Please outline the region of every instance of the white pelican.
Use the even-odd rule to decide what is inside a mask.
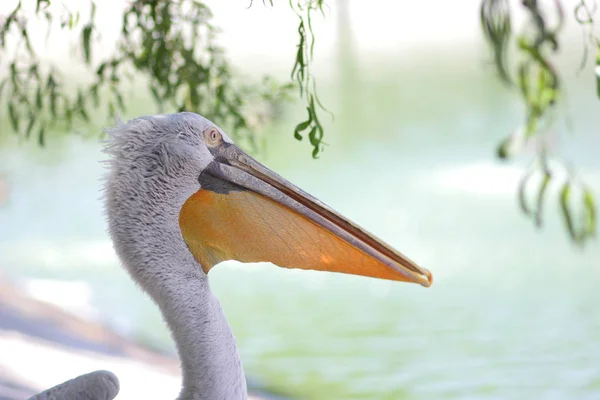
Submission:
[[[183,378],[179,399],[239,400],[247,398],[247,386],[235,340],[218,301],[211,292],[207,275],[214,266],[227,259],[245,262],[271,262],[280,267],[307,269],[344,273],[430,285],[433,279],[429,271],[419,267],[403,255],[261,164],[239,149],[219,127],[196,113],[180,113],[137,118],[110,130],[106,152],[110,157],[109,172],[106,184],[106,208],[110,233],[117,254],[130,275],[158,305],[175,341],[181,362]],[[108,372],[98,372],[87,376],[94,378],[95,387],[109,386],[98,398],[112,398],[118,390],[118,379]],[[79,392],[93,399],[96,388],[85,388],[85,379],[81,379]],[[61,398],[66,398],[69,385],[62,384]]]

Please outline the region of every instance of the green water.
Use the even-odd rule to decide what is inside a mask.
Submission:
[[[247,374],[270,388],[298,399],[386,398],[399,399],[600,399],[600,312],[597,305],[600,282],[600,246],[597,240],[583,251],[569,245],[558,215],[556,197],[547,204],[548,219],[543,230],[538,232],[517,210],[514,192],[521,173],[519,165],[504,165],[493,160],[494,143],[515,127],[521,115],[518,105],[487,75],[474,72],[479,66],[475,60],[463,61],[472,67],[394,69],[393,65],[369,73],[349,90],[362,106],[358,109],[336,110],[337,121],[329,124],[329,145],[319,161],[311,161],[308,147],[291,140],[290,127],[297,116],[292,113],[265,132],[272,141],[262,161],[434,272],[435,282],[431,288],[341,275],[283,270],[269,265],[223,264],[211,272],[211,281],[237,337]],[[98,143],[71,138],[64,147],[39,151],[24,146],[0,149],[0,173],[6,176],[11,190],[9,203],[0,209],[0,262],[2,272],[15,279],[31,278],[86,282],[92,290],[90,301],[99,319],[158,348],[173,351],[168,334],[155,308],[119,268],[108,241],[100,200],[101,155]],[[563,140],[564,151],[599,195],[600,167],[598,156],[598,105],[576,80],[570,104],[577,133]],[[341,100],[334,87],[328,87],[323,94],[325,101],[335,105]]]

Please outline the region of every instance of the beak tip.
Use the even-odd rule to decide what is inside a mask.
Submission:
[[[433,277],[432,273],[428,270],[424,268],[422,268],[423,276],[424,274],[425,280],[421,282],[420,282],[422,286],[426,287],[430,287],[433,283]]]

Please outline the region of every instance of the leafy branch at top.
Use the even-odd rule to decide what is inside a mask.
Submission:
[[[79,10],[70,10],[57,0],[28,0],[35,8],[28,12],[23,5],[27,0],[20,0],[9,14],[0,17],[0,70],[8,72],[0,78],[0,95],[6,104],[6,114],[15,133],[24,138],[36,137],[42,146],[46,140],[46,132],[56,127],[72,130],[74,121],[88,121],[93,110],[101,106],[100,97],[111,115],[126,110],[122,84],[139,76],[146,78],[148,89],[161,111],[165,108],[199,112],[230,130],[238,139],[243,138],[256,147],[247,112],[256,97],[257,88],[237,81],[215,38],[217,30],[211,23],[212,12],[201,0],[127,0],[123,11],[121,35],[116,48],[108,57],[100,57],[94,50],[100,35],[95,23],[97,0],[77,3],[80,7],[89,5],[87,20]],[[544,9],[537,0],[521,0],[519,7],[530,17],[525,30],[515,34],[509,0],[482,0],[480,10],[481,26],[491,48],[496,69],[502,81],[517,88],[524,104],[525,122],[499,145],[498,156],[504,159],[516,156],[526,145],[536,145],[537,154],[530,171],[522,179],[519,195],[522,210],[540,226],[543,220],[543,207],[550,183],[566,171],[560,194],[560,205],[570,237],[580,245],[596,233],[596,207],[592,191],[550,153],[548,135],[556,120],[558,104],[564,96],[561,78],[552,61],[560,46],[559,39],[565,15],[561,0],[554,0],[550,7]],[[325,109],[319,101],[312,66],[315,39],[312,22],[316,13],[324,14],[325,0],[290,0],[290,6],[299,18],[297,50],[291,76],[306,104],[307,118],[295,126],[294,137],[300,141],[307,135],[315,158],[323,149],[323,127],[318,113]],[[60,28],[78,35],[81,61],[93,73],[89,83],[66,81],[62,71],[38,59],[31,37],[31,24],[47,23],[49,37],[55,15],[60,15]],[[594,33],[594,16],[598,8],[593,0],[580,0],[574,8],[575,18],[581,26],[585,44],[582,68],[588,57],[589,48],[596,48],[596,88],[600,98],[600,42]],[[285,93],[286,87],[267,81],[268,88],[261,98],[272,104]],[[537,194],[532,204],[525,193],[533,186]],[[517,64],[508,61],[511,48],[517,49]],[[263,4],[273,4],[272,0],[263,0]]]
[[[503,160],[517,155],[528,143],[537,146],[537,156],[530,169],[522,179],[519,189],[519,201],[522,211],[533,219],[537,226],[541,226],[543,218],[543,206],[549,183],[561,169],[566,175],[560,194],[560,207],[569,235],[576,244],[583,244],[588,239],[594,237],[596,232],[596,208],[593,195],[590,188],[577,180],[572,171],[567,170],[564,165],[551,158],[549,154],[548,135],[556,120],[557,107],[563,93],[560,77],[551,59],[560,51],[559,36],[566,16],[560,0],[555,0],[550,10],[545,9],[535,0],[521,0],[521,6],[530,19],[527,29],[515,36],[513,34],[511,11],[508,0],[482,0],[480,11],[481,27],[494,55],[494,64],[501,80],[510,85],[514,85],[516,75],[516,83],[525,107],[525,123],[501,143],[498,149],[498,156]],[[598,42],[594,37],[592,28],[595,6],[590,8],[583,0],[575,7],[575,14],[579,23],[588,27],[586,42],[590,41],[597,46]],[[526,194],[527,188],[536,185],[536,180],[530,179],[537,174],[540,178],[535,189],[537,193],[533,208],[529,206]],[[516,46],[518,58],[516,65],[513,69],[508,59],[511,44]],[[573,204],[573,189],[579,194],[579,208]],[[597,63],[600,63],[600,47],[598,47]],[[553,24],[549,14],[556,20]],[[575,215],[580,216],[577,222]]]
[[[18,135],[28,138],[36,130],[40,144],[45,144],[45,131],[57,127],[72,129],[75,120],[88,121],[93,110],[105,104],[109,116],[126,110],[123,88],[124,81],[133,82],[134,76],[147,77],[148,88],[160,111],[166,109],[198,112],[224,126],[236,137],[246,139],[251,146],[256,147],[246,111],[256,97],[257,89],[236,80],[221,48],[215,43],[217,29],[211,24],[212,12],[201,0],[131,0],[126,2],[122,17],[121,35],[116,48],[108,57],[102,58],[95,54],[94,49],[100,33],[95,24],[96,0],[88,0],[90,11],[89,19],[81,24],[79,11],[72,11],[62,6],[61,29],[68,29],[79,35],[82,62],[93,72],[92,82],[67,85],[61,71],[40,61],[30,41],[30,24],[45,21],[50,29],[54,17],[60,9],[57,1],[37,0],[35,12],[25,10],[21,0],[13,11],[5,18],[0,17],[0,66],[8,65],[9,75],[0,82],[0,95],[8,100],[7,109],[12,128]],[[271,81],[269,97],[285,92],[286,86],[273,85]],[[9,37],[17,42],[15,53],[9,56]]]
[[[28,24],[29,18],[20,0],[9,15],[0,19],[0,48],[1,52],[0,65],[8,71],[8,75],[0,77],[0,97],[8,99],[6,109],[13,131],[26,138],[31,137],[34,131],[40,145],[44,145],[46,129],[55,127],[60,121],[70,129],[75,118],[89,120],[83,92],[79,90],[74,94],[66,88],[61,75],[55,68],[45,66],[40,62],[31,42]],[[35,13],[45,19],[49,27],[53,20],[53,14],[50,9],[50,0],[37,0],[36,4]],[[66,19],[63,12],[61,27],[67,26],[72,27],[76,17],[72,14]],[[9,49],[9,39],[11,35],[17,39],[13,52],[12,58],[7,57]],[[93,19],[96,8],[92,7],[91,18]],[[65,20],[72,21],[66,24]]]

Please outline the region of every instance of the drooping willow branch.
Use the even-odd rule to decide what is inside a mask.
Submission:
[[[292,79],[297,82],[299,90],[300,96],[306,98],[307,119],[299,123],[294,130],[294,137],[298,140],[303,140],[303,133],[307,133],[310,143],[313,147],[312,155],[315,159],[323,148],[323,143],[324,130],[319,120],[318,112],[318,108],[327,111],[320,101],[317,92],[315,79],[311,72],[311,65],[313,57],[315,41],[315,37],[312,25],[312,17],[315,12],[319,12],[324,15],[324,0],[309,0],[304,2],[298,1],[295,6],[292,0],[290,0],[290,6],[296,13],[299,19],[298,31],[299,41],[297,47],[296,57],[291,74]]]
[[[508,0],[483,0],[480,9],[481,27],[494,56],[494,65],[501,80],[510,85],[516,84],[524,104],[526,117],[523,125],[501,143],[498,149],[498,155],[502,160],[514,157],[528,144],[535,144],[538,151],[530,169],[523,177],[519,186],[519,203],[522,211],[533,219],[538,228],[543,223],[543,207],[549,184],[559,170],[567,173],[560,194],[560,206],[568,233],[574,242],[581,245],[596,234],[596,207],[592,191],[561,163],[549,157],[547,135],[555,123],[558,105],[563,95],[562,80],[552,62],[560,48],[559,38],[566,15],[560,0],[554,0],[552,8],[543,9],[537,0],[523,0],[520,5],[529,17],[529,22],[523,32],[515,35],[513,31],[510,5]],[[575,7],[575,16],[587,34],[583,36],[585,41],[584,64],[589,44],[599,45],[593,34],[593,16],[596,6],[590,6],[583,0]],[[515,67],[509,62],[509,52],[512,44],[516,48],[517,60]],[[526,194],[533,185],[537,194],[532,206]],[[598,93],[600,97],[600,76],[597,71]],[[598,47],[597,68],[600,63],[600,47]],[[574,202],[573,197],[578,197],[579,207]],[[552,15],[557,22],[550,23]],[[539,179],[531,179],[537,175]]]
[[[297,29],[298,41],[294,62],[291,73],[291,78],[297,85],[300,97],[304,99],[307,112],[307,119],[297,124],[294,130],[294,136],[299,142],[307,135],[312,149],[312,158],[317,158],[325,143],[323,140],[324,130],[319,118],[319,109],[331,114],[323,105],[319,99],[315,80],[311,70],[314,52],[315,38],[312,21],[316,12],[324,16],[325,0],[289,0],[289,5],[299,19],[299,24]],[[275,5],[273,0],[263,0],[264,6],[268,1],[271,6]],[[250,0],[250,7],[254,0]]]
[[[236,79],[222,49],[215,43],[216,30],[211,23],[212,11],[200,0],[131,0],[126,3],[121,19],[121,34],[116,48],[110,56],[101,58],[93,52],[100,33],[95,23],[97,0],[87,0],[91,14],[82,25],[79,11],[72,11],[63,6],[61,17],[61,29],[67,29],[79,35],[82,62],[94,73],[89,84],[69,84],[61,70],[40,61],[30,41],[30,24],[45,22],[50,27],[59,7],[60,1],[36,0],[35,12],[26,11],[23,5],[24,0],[20,0],[14,10],[6,17],[0,16],[0,65],[10,73],[0,81],[0,97],[7,99],[6,109],[14,132],[28,139],[35,132],[41,145],[45,143],[46,131],[59,126],[71,130],[75,121],[89,121],[93,110],[104,107],[110,116],[126,110],[123,83],[135,76],[147,77],[148,89],[161,111],[165,108],[198,112],[226,127],[239,139],[244,138],[253,146],[254,136],[244,110],[259,95],[272,98],[286,91],[286,86],[270,83],[268,96],[262,92],[266,88],[249,85]],[[9,54],[9,39],[17,43],[14,54]]]
[[[288,86],[271,82],[266,90],[238,82],[215,39],[216,29],[210,24],[212,13],[203,1],[195,0],[128,0],[122,16],[122,32],[117,48],[109,57],[100,60],[93,49],[100,33],[94,22],[97,0],[87,0],[91,12],[84,23],[78,10],[72,11],[63,6],[60,21],[61,29],[68,29],[79,34],[81,61],[94,72],[92,82],[86,85],[69,82],[61,71],[51,65],[41,63],[31,43],[29,23],[47,22],[49,37],[53,19],[57,13],[59,0],[30,0],[36,10],[28,15],[21,0],[12,12],[0,18],[0,67],[8,76],[0,76],[0,98],[6,99],[6,113],[14,132],[25,138],[36,136],[41,145],[45,144],[47,131],[58,126],[71,130],[75,121],[88,121],[93,110],[105,104],[109,115],[124,111],[123,82],[135,75],[147,77],[149,91],[161,110],[166,106],[173,109],[199,112],[226,127],[239,139],[243,137],[252,145],[255,139],[244,111],[261,90],[262,98],[272,103],[277,101]],[[560,193],[560,205],[569,234],[576,243],[582,244],[596,233],[596,205],[590,188],[578,180],[574,173],[550,157],[545,136],[556,121],[557,108],[563,96],[562,80],[552,61],[560,46],[560,35],[565,15],[561,0],[554,0],[552,8],[543,9],[537,0],[521,0],[520,7],[530,16],[526,29],[515,34],[508,0],[482,0],[480,10],[481,26],[493,53],[494,63],[501,79],[519,90],[525,107],[525,121],[521,127],[500,144],[497,155],[504,159],[513,157],[528,143],[534,143],[539,150],[531,171],[524,176],[520,186],[519,195],[522,210],[540,226],[543,220],[543,206],[550,185],[560,169],[568,171]],[[312,22],[315,13],[323,13],[325,0],[290,0],[290,6],[298,17],[298,44],[291,75],[306,103],[307,119],[295,126],[294,135],[299,141],[308,136],[314,158],[322,151],[324,131],[318,113],[325,108],[319,103],[312,68],[315,39]],[[582,67],[586,61],[589,48],[596,48],[596,88],[600,98],[600,43],[594,33],[594,16],[598,8],[593,0],[580,0],[574,9],[575,17],[582,27],[585,46]],[[533,186],[537,194],[532,206],[525,192]],[[510,63],[510,48],[516,49],[517,63]]]

